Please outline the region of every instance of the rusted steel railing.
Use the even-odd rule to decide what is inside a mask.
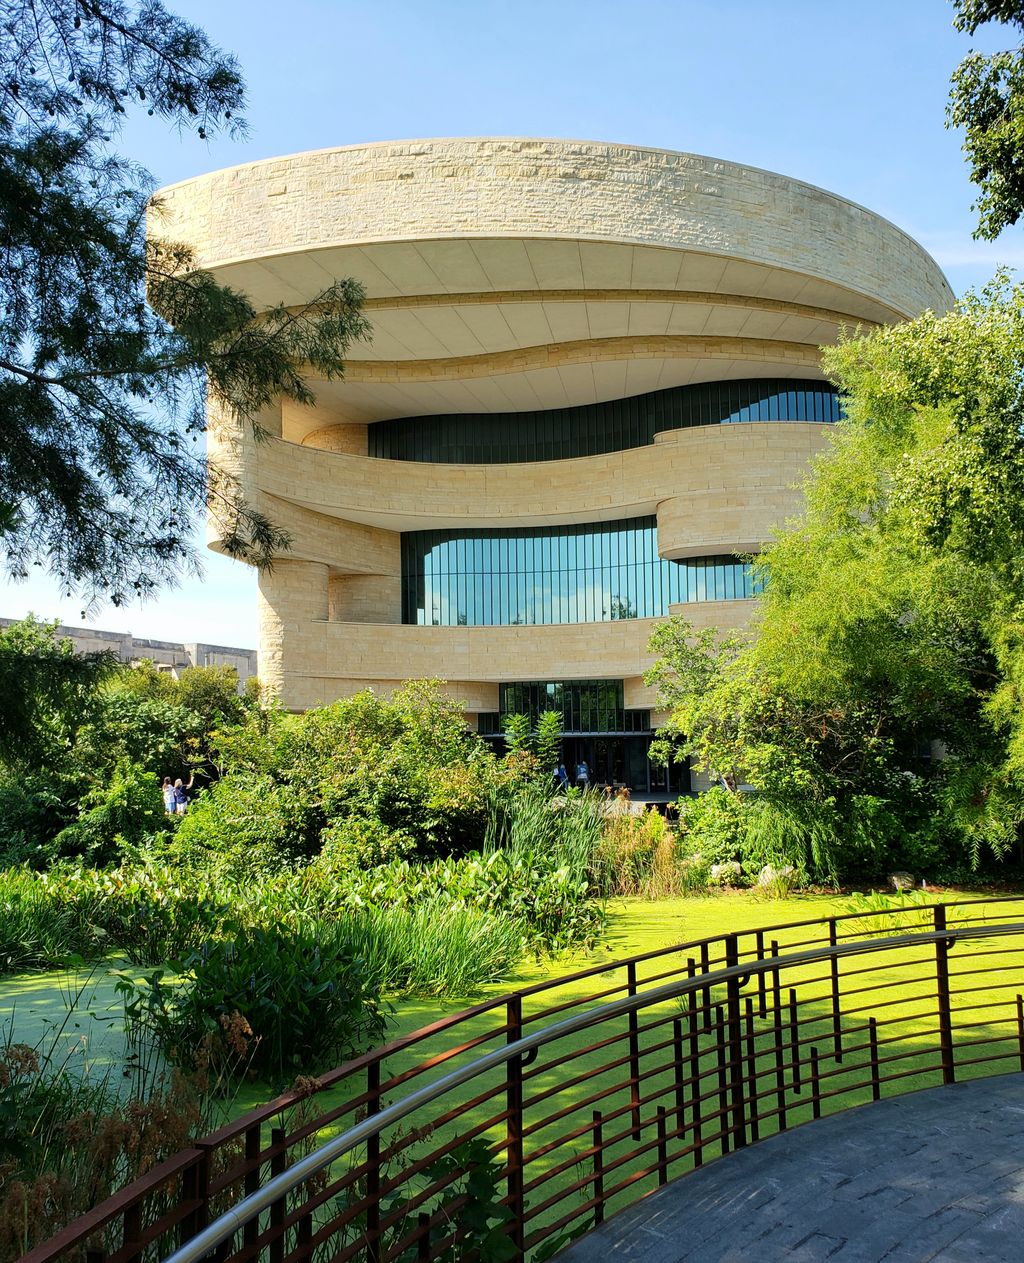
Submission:
[[[156,1260],[334,1260],[338,1263],[437,1258],[470,1242],[485,1223],[508,1236],[517,1257],[544,1254],[665,1182],[709,1160],[802,1122],[891,1093],[1024,1067],[1024,1002],[1020,996],[1024,930],[1019,900],[958,902],[894,914],[854,914],[701,940],[588,970],[475,1006],[347,1063],[322,1078],[312,1098],[288,1094],[206,1137],[24,1257],[24,1263],[152,1263]]]

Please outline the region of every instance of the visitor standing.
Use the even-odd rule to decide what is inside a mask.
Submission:
[[[169,777],[165,777],[162,786],[162,791],[165,813],[169,815],[176,814],[175,800],[173,783]]]
[[[190,791],[194,782],[194,772],[186,786],[180,778],[175,781],[173,791],[175,814],[182,815],[186,813],[188,802],[188,791]]]
[[[590,780],[590,769],[585,759],[581,759],[578,763],[576,769],[576,784],[580,789],[585,789],[589,786]]]

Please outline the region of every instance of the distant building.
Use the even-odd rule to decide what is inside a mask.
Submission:
[[[130,633],[59,625],[57,635],[72,641],[79,652],[84,653],[111,650],[125,663],[136,665],[146,660],[177,678],[179,672],[190,667],[230,666],[237,671],[240,686],[257,673],[257,650],[200,643],[181,643],[134,637]],[[0,617],[0,627],[6,628],[21,620]]]

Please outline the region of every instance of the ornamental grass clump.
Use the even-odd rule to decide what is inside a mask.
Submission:
[[[648,899],[672,897],[682,892],[684,880],[680,865],[675,831],[654,807],[636,814],[620,811],[607,815],[595,859],[597,878],[602,894],[609,896],[637,896]]]

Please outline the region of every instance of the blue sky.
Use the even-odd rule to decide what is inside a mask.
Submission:
[[[170,7],[200,24],[241,62],[248,83],[250,136],[244,141],[183,137],[144,115],[128,119],[121,146],[165,184],[228,165],[301,150],[378,140],[461,135],[527,135],[615,141],[690,151],[763,167],[827,188],[886,216],[921,242],[941,264],[957,294],[988,279],[997,265],[1024,266],[1024,228],[1009,229],[996,244],[973,242],[973,196],[957,135],[943,128],[949,74],[970,46],[990,51],[1013,43],[1007,28],[989,28],[971,41],[952,30],[952,6],[937,0],[860,0],[855,6],[819,0],[631,0],[519,0],[342,2],[338,0],[167,0]],[[27,613],[154,637],[253,646],[257,641],[256,578],[251,569],[205,554],[205,579],[183,578],[182,585],[139,607],[97,609],[83,621],[81,599],[59,597],[57,585],[41,576],[19,584],[0,582],[0,614],[17,617]]]

